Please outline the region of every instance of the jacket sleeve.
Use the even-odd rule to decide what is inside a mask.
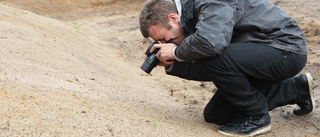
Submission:
[[[234,24],[236,19],[237,3],[232,0],[221,0],[209,1],[203,0],[205,1],[196,1],[194,4],[194,18],[197,17],[197,22],[195,26],[195,32],[184,39],[184,41],[178,46],[174,52],[175,56],[185,61],[191,61],[203,58],[219,55],[230,43],[232,36]],[[188,25],[188,23],[185,24]]]

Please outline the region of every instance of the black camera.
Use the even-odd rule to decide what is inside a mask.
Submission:
[[[159,48],[155,49],[151,54],[150,51],[154,45],[155,44],[160,44],[157,42],[153,42],[148,48],[146,52],[147,57],[146,57],[145,61],[140,68],[144,71],[149,74],[153,69],[155,67],[156,67],[159,62],[159,60],[156,56],[156,55],[159,50]]]

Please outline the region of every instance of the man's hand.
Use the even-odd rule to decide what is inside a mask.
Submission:
[[[173,57],[172,52],[176,46],[175,44],[171,43],[166,43],[162,44],[155,44],[151,50],[150,52],[152,52],[157,48],[159,48],[160,49],[157,54],[157,57],[159,60],[160,61],[158,65],[161,66],[168,66],[172,64],[173,63],[174,63],[175,58]]]

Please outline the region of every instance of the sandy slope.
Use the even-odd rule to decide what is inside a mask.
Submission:
[[[22,1],[9,0],[0,2],[12,6],[30,10],[41,15],[39,15],[0,4],[0,105],[0,136],[221,136],[216,132],[217,126],[205,123],[202,117],[202,109],[214,93],[215,88],[213,84],[184,80],[165,75],[162,68],[156,68],[151,75],[146,75],[139,68],[144,58],[143,52],[150,42],[142,38],[138,26],[138,15],[142,2],[130,2],[126,1],[116,2],[109,0],[95,0],[77,2],[70,0],[64,1],[38,0]],[[317,1],[306,3],[292,2],[288,0],[282,1],[272,1],[294,17],[305,32],[309,47],[309,60],[304,72],[309,71],[315,77],[317,86],[319,84],[320,74],[319,70],[320,66],[320,38],[319,33],[320,25],[320,7],[310,8],[310,5],[320,5]],[[317,110],[313,116],[305,118],[298,118],[292,115],[292,105],[276,109],[271,112],[273,127],[272,132],[264,136],[320,136],[320,118],[319,105],[317,105]],[[319,87],[316,87],[316,102],[319,104]]]

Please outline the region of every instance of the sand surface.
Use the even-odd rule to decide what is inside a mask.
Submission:
[[[202,110],[216,90],[214,83],[190,81],[166,75],[162,67],[158,67],[153,70],[151,75],[146,75],[139,67],[145,61],[143,52],[149,45],[151,41],[142,37],[139,30],[138,15],[144,1],[123,0],[119,1],[111,0],[19,0],[0,0],[0,105],[0,136],[118,136],[145,136],[149,137],[158,136],[196,136],[203,137],[222,136],[216,132],[218,126],[204,122]],[[269,0],[294,18],[304,31],[308,44],[309,55],[307,65],[302,73],[310,72],[315,79],[316,103],[316,111],[312,116],[303,118],[294,116],[292,112],[294,105],[281,107],[270,112],[273,128],[271,132],[261,137],[278,136],[296,137],[305,136],[320,136],[320,33],[320,0]]]

